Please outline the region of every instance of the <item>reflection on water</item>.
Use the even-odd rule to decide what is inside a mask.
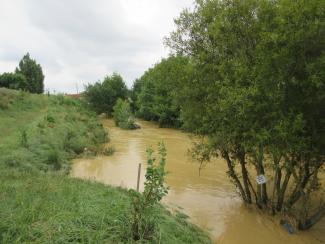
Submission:
[[[77,177],[96,180],[107,184],[120,186],[128,188],[136,188],[138,163],[142,163],[141,186],[143,187],[147,146],[152,145],[155,149],[158,142],[163,140],[167,149],[167,162],[166,166],[169,173],[167,177],[167,183],[170,188],[169,194],[165,197],[164,202],[172,208],[179,209],[190,217],[191,221],[209,232],[214,240],[220,243],[249,243],[253,244],[258,243],[268,244],[281,243],[297,244],[301,243],[325,243],[325,220],[309,231],[293,235],[288,234],[271,218],[260,214],[243,206],[226,174],[226,166],[221,158],[208,165],[199,175],[197,163],[191,161],[187,154],[191,141],[188,135],[177,130],[156,128],[158,127],[152,123],[141,121],[141,129],[132,131],[117,129],[111,120],[103,120],[104,127],[108,128],[112,144],[117,151],[111,156],[99,156],[95,158],[75,160],[72,169],[72,176]]]

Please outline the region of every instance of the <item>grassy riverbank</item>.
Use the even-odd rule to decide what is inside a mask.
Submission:
[[[98,243],[129,243],[133,241],[124,233],[128,233],[130,210],[130,197],[127,191],[117,188],[109,187],[102,184],[73,179],[68,177],[70,159],[86,154],[95,154],[104,149],[100,146],[108,139],[106,133],[93,114],[83,108],[79,102],[62,96],[54,96],[32,95],[0,88],[0,224],[0,243],[46,243],[51,242],[58,243],[75,242]],[[209,243],[210,241],[206,235],[194,226],[185,221],[182,217],[172,215],[160,205],[157,209],[160,230],[154,242],[169,243]]]

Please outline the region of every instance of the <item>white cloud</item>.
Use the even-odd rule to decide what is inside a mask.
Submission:
[[[121,73],[130,88],[135,78],[141,76],[144,71],[163,57],[167,56],[167,51],[163,46],[163,37],[173,30],[173,18],[177,17],[182,9],[192,6],[192,0],[55,0],[1,0],[0,21],[1,34],[0,39],[0,72],[6,72],[14,70],[22,56],[27,52],[42,65],[45,76],[45,85],[48,89],[63,92],[75,92],[77,83],[80,91],[84,83],[94,82],[115,71]]]

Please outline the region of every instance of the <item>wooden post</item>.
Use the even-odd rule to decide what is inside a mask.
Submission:
[[[140,162],[138,166],[138,170],[137,185],[137,191],[139,192],[140,179],[141,169],[141,164]]]

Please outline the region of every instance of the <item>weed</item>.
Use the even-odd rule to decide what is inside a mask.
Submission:
[[[103,152],[102,153],[106,156],[110,156],[114,154],[115,150],[116,149],[112,146],[104,148]]]
[[[50,150],[47,158],[47,164],[51,165],[52,166],[54,170],[60,170],[62,166],[60,161],[59,154],[57,150],[52,150],[51,152]]]
[[[45,120],[49,123],[55,123],[55,120],[53,115],[48,114],[48,115],[45,116]]]
[[[23,129],[20,133],[20,142],[23,147],[27,148],[28,146],[28,138],[26,129]]]

